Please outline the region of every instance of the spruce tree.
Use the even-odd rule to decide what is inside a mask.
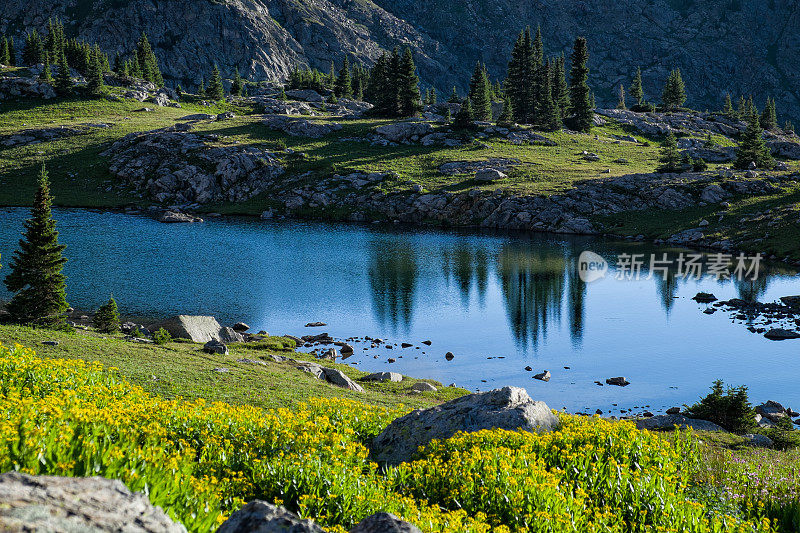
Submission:
[[[345,55],[343,64],[335,83],[335,93],[337,97],[344,98],[352,98],[353,93],[352,86],[352,79],[349,60]]]
[[[205,91],[205,96],[210,99],[215,100],[221,100],[224,96],[224,89],[221,77],[217,66],[215,63],[214,65],[211,76]]]
[[[625,97],[625,89],[624,87],[621,83],[619,87],[618,95],[619,101],[618,99],[617,109],[623,110],[627,110],[626,102]]]
[[[435,87],[431,87],[430,100],[430,105],[435,106],[436,106],[438,102],[438,98],[437,91]]]
[[[120,331],[120,318],[117,304],[112,294],[107,303],[100,307],[93,318],[94,327],[100,332],[105,333],[116,333]]]
[[[785,124],[783,129],[785,134],[792,135],[796,132],[795,131],[794,127],[791,121],[787,120]]]
[[[11,272],[5,280],[6,288],[14,294],[6,308],[15,322],[25,324],[49,327],[57,327],[64,324],[63,314],[68,307],[65,294],[65,278],[61,271],[66,260],[62,254],[65,246],[58,243],[58,232],[51,212],[52,198],[50,194],[48,174],[43,164],[39,177],[39,181],[30,218],[24,223],[25,233],[19,243],[20,248],[13,257],[10,266]]]
[[[42,70],[38,78],[39,82],[46,83],[51,85],[55,84],[51,72],[51,66],[48,58],[45,58],[45,62]]]
[[[205,96],[205,87],[204,80],[201,76],[198,88],[198,96],[203,97]]]
[[[768,97],[762,114],[760,118],[760,123],[762,128],[767,131],[775,130],[778,126],[777,119],[776,108],[774,99]]]
[[[70,75],[70,71],[65,54],[62,52],[58,60],[58,72],[55,81],[55,90],[59,95],[64,96],[71,92],[73,85],[72,79]]]
[[[636,106],[642,106],[644,101],[644,96],[642,80],[641,73],[641,69],[637,68],[636,74],[629,89],[630,96],[636,100]]]
[[[489,121],[492,117],[492,104],[490,94],[490,86],[486,71],[483,65],[477,63],[470,82],[469,95],[474,115],[474,119],[480,121]]]
[[[515,121],[524,122],[527,118],[528,104],[526,83],[528,83],[527,71],[529,64],[529,52],[526,45],[526,31],[521,31],[512,50],[507,72],[507,78],[505,83],[507,96],[510,98],[515,114]]]
[[[748,169],[752,162],[759,168],[772,168],[775,164],[768,148],[765,143],[759,117],[756,113],[751,113],[748,118],[748,126],[740,140],[740,145],[737,151],[734,166],[739,169]]]
[[[232,81],[231,90],[231,94],[235,96],[241,96],[243,86],[242,79],[236,66],[234,77]]]
[[[664,87],[662,95],[662,101],[665,108],[669,110],[682,107],[686,100],[685,86],[681,74],[680,69],[674,69],[670,74]]]
[[[474,114],[470,99],[466,98],[462,104],[461,107],[455,117],[453,125],[457,129],[463,129],[461,130],[472,129],[474,126]]]
[[[557,105],[559,109],[562,121],[567,117],[570,106],[569,91],[566,79],[565,66],[565,59],[562,54],[556,61],[552,76],[552,94],[553,100]]]
[[[726,93],[723,109],[723,115],[729,118],[734,119],[738,118],[738,115],[735,110],[734,110],[730,93]]]
[[[541,68],[546,72],[543,77],[544,83],[542,94],[541,109],[541,117],[540,122],[543,129],[547,131],[554,131],[559,130],[562,126],[562,121],[560,111],[557,105],[552,98],[551,78],[550,71],[552,67],[549,61]]]
[[[448,99],[448,103],[459,103],[462,101],[461,100],[458,94],[457,89],[454,85],[453,87],[450,98]]]
[[[335,64],[333,60],[330,61],[329,72],[327,78],[327,83],[328,87],[332,90],[335,88],[336,80]]]
[[[738,100],[737,109],[737,115],[740,120],[747,120],[748,110],[747,105],[747,101],[742,94]]]
[[[23,49],[22,59],[24,64],[31,66],[43,62],[44,56],[43,46],[40,38],[38,34],[35,30],[33,30],[25,36],[26,37]]]
[[[514,125],[514,117],[512,104],[510,98],[506,95],[504,100],[504,104],[503,109],[498,119],[497,124],[498,126],[508,128]]]
[[[395,47],[390,57],[388,75],[387,96],[387,100],[389,112],[389,116],[397,117],[403,115],[400,104],[400,80],[402,76],[402,56],[399,47]]]
[[[159,86],[163,86],[163,77],[159,68],[157,59],[152,49],[146,34],[143,32],[138,42],[135,57],[139,72],[142,78]]]
[[[280,101],[285,101],[288,99],[283,85],[281,85],[280,88],[277,98]]]
[[[401,61],[397,79],[399,112],[400,116],[407,117],[416,115],[421,110],[420,99],[419,79],[416,73],[416,68],[411,50],[408,46],[405,50]]]
[[[2,65],[9,66],[10,64],[9,58],[8,41],[4,34],[0,43],[0,64]]]
[[[572,64],[570,78],[570,96],[571,108],[570,127],[576,131],[589,132],[593,124],[593,108],[591,100],[591,92],[588,85],[588,46],[585,38],[579,37],[575,41],[571,58]]]
[[[91,61],[88,73],[87,74],[87,88],[90,93],[96,95],[100,94],[105,90],[105,86],[103,76],[102,61],[97,50],[91,54]]]
[[[14,44],[14,38],[9,36],[8,43],[9,56],[8,61],[9,61],[8,66],[16,66],[17,62],[16,57],[16,52]]]
[[[752,95],[747,99],[746,108],[746,112],[744,116],[748,117],[755,115],[758,117],[759,113],[757,108],[754,103]],[[748,120],[748,118],[745,119]]]
[[[662,165],[657,168],[658,172],[671,172],[669,173],[680,172],[682,166],[680,154],[678,150],[676,137],[671,131],[665,139],[661,147],[661,156],[659,160]]]
[[[450,107],[449,106],[445,108],[445,113],[443,117],[443,122],[447,124],[448,124],[453,121],[452,120],[452,115]]]

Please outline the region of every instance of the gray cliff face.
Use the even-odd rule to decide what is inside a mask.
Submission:
[[[331,59],[340,64],[345,54],[368,65],[381,51],[400,44],[413,47],[422,79],[445,91],[454,84],[464,88],[476,61],[485,61],[494,78],[504,75],[510,48],[522,25],[541,26],[548,54],[568,53],[574,36],[585,35],[590,43],[591,81],[600,105],[616,104],[616,89],[620,83],[628,85],[636,66],[642,66],[646,95],[656,102],[669,69],[680,67],[686,80],[690,106],[714,109],[720,107],[725,93],[753,95],[760,106],[767,95],[775,95],[781,115],[800,118],[800,62],[795,53],[800,47],[800,3],[756,0],[581,0],[463,0],[455,3],[436,0],[177,0],[43,0],[34,3],[24,0],[6,0],[0,14],[0,30],[15,34],[20,44],[24,27],[44,27],[48,16],[60,15],[69,32],[99,43],[108,52],[124,51],[118,43],[132,45],[141,30],[148,33],[170,81],[192,84],[207,76],[214,62],[230,77],[235,66],[250,79],[284,78],[292,66],[301,62],[326,70]]]

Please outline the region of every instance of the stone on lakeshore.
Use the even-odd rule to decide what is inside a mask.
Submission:
[[[311,520],[301,518],[282,507],[276,506],[260,500],[256,500],[248,503],[230,516],[219,528],[216,533],[325,533],[325,531]]]
[[[223,343],[219,341],[215,340],[211,340],[204,344],[204,351],[208,353],[223,355],[228,355],[228,347]]]
[[[641,430],[649,430],[653,431],[666,430],[672,430],[676,425],[680,429],[692,428],[698,431],[704,431],[727,432],[724,428],[710,421],[689,418],[681,415],[659,415],[648,418],[635,420],[636,427]]]
[[[381,463],[396,464],[409,460],[420,446],[424,446],[434,439],[446,439],[452,437],[457,431],[472,432],[493,428],[545,432],[552,431],[560,425],[558,419],[544,402],[533,401],[524,389],[516,387],[506,387],[501,389],[465,396],[428,409],[414,411],[393,421],[381,434],[374,438],[370,446],[373,459]]]
[[[233,325],[232,329],[238,333],[242,333],[248,331],[251,327],[245,323],[241,322],[237,322],[237,323]]]
[[[354,391],[359,392],[364,392],[364,389],[358,384],[341,371],[337,369],[327,368],[322,367],[322,369],[325,380],[334,385]]]
[[[376,372],[378,373],[373,373],[360,378],[361,381],[376,381],[385,382],[387,381],[392,382],[401,382],[403,378],[402,374],[395,372]]]
[[[327,325],[326,323],[322,322],[310,322],[305,325],[305,327],[323,327]]]
[[[764,335],[767,339],[774,340],[785,340],[796,339],[800,338],[800,333],[793,331],[781,328],[776,328],[768,330]]]
[[[624,377],[613,377],[605,380],[606,384],[624,387],[630,384],[630,382]]]
[[[400,519],[391,513],[379,512],[364,519],[351,529],[348,533],[422,533],[420,529],[408,522]]]
[[[48,476],[33,476],[16,472],[0,474],[0,531],[82,532],[103,533],[107,532],[144,533],[186,533],[186,528],[174,522],[160,508],[152,506],[145,496],[128,490],[121,481],[97,477],[79,478]]]
[[[436,392],[438,389],[431,384],[426,382],[422,381],[415,383],[411,386],[411,390],[421,392]]]
[[[673,407],[668,409],[667,408],[666,414],[671,415],[675,415],[680,414],[681,410],[681,408],[679,407]]]
[[[169,210],[162,213],[158,220],[163,223],[188,223],[203,222],[202,218],[189,214],[173,210]]]
[[[178,315],[153,325],[148,328],[152,331],[156,331],[160,328],[164,328],[174,338],[178,338],[187,339],[197,343],[205,343],[212,340],[216,340],[222,342],[244,342],[244,337],[230,328],[222,328],[214,317],[208,316]]]
[[[546,382],[549,382],[551,378],[552,377],[550,372],[548,371],[544,371],[533,376],[534,378],[535,379]]]

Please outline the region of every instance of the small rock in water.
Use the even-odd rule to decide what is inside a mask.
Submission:
[[[606,379],[606,384],[624,387],[630,384],[630,382],[624,377],[614,377]]]
[[[671,407],[673,408],[669,408],[666,412],[666,414],[671,415],[675,415],[680,414],[681,410],[679,407]]]
[[[770,329],[767,333],[763,334],[767,339],[774,340],[783,340],[796,339],[800,338],[800,333],[793,331],[780,328]]]
[[[424,344],[428,346],[430,346],[432,343],[432,341],[428,340],[424,340],[426,341],[422,341],[422,344]]]
[[[709,293],[699,292],[696,296],[691,298],[699,303],[711,303],[717,301],[717,299],[714,294]]]
[[[305,325],[305,327],[323,327],[327,325],[326,323],[320,322],[310,322]]]
[[[241,322],[237,322],[237,323],[233,325],[232,329],[237,332],[244,332],[249,330],[250,326],[245,323]]]
[[[534,369],[530,366],[527,366],[526,365],[525,370],[530,372],[531,371]]]
[[[397,362],[395,361],[397,360],[393,358],[389,358],[388,361],[389,364]]]
[[[445,355],[445,359],[448,361],[452,361],[454,358],[455,357],[453,353],[451,352],[447,352]]]
[[[413,346],[412,344],[403,342],[405,343],[401,343],[401,347],[404,348],[408,348]]]
[[[551,377],[551,373],[548,371],[544,371],[544,372],[534,375],[533,378],[541,381],[548,382],[550,381]]]

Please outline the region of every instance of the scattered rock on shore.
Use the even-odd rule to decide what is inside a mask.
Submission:
[[[216,533],[326,533],[323,529],[312,521],[307,519],[303,519],[283,508],[259,500],[255,500],[248,503],[229,517],[218,529]]]

